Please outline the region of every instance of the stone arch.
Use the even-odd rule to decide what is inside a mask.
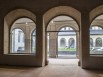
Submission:
[[[16,9],[12,11],[7,14],[4,18],[4,22],[6,22],[9,27],[11,26],[14,21],[22,17],[23,18],[29,18],[35,22],[36,22],[36,15],[35,15],[31,12],[25,9]]]
[[[67,6],[60,6],[52,8],[46,12],[43,16],[44,22],[44,26],[46,27],[50,21],[52,19],[56,16],[62,15],[66,15],[72,17],[78,24],[80,26],[81,17],[81,13],[77,10],[71,7]]]
[[[93,25],[95,25],[103,27],[103,22],[102,24],[103,18],[103,14],[97,16],[95,16],[97,17],[93,19],[91,23],[90,27]]]
[[[28,18],[32,20],[34,22],[36,22],[36,16],[31,12],[25,9],[16,9],[14,10],[9,12],[4,18],[4,34],[5,32],[4,37],[4,54],[8,54],[8,53],[10,50],[10,44],[9,46],[10,42],[9,43],[10,40],[10,29],[11,29],[13,24],[17,19],[22,18]],[[23,30],[23,29],[22,28],[22,30]],[[25,33],[25,32],[24,31],[24,33]],[[8,50],[9,50],[9,51],[8,52]]]
[[[89,13],[90,21],[91,24],[90,27],[95,26],[101,27],[103,30],[103,22],[102,24],[103,19],[103,5],[101,5],[95,8]],[[101,44],[100,47],[101,45],[102,47],[102,43],[101,43],[96,39],[94,42],[96,42],[94,43],[93,43],[95,47],[96,46],[99,46],[99,45],[95,44],[98,43],[99,43]],[[102,14],[102,17],[99,16],[101,16]],[[97,18],[100,17],[99,19]],[[91,33],[91,32],[90,31],[90,33]],[[98,37],[97,36],[97,38],[98,38]],[[96,41],[96,40],[97,40],[98,41]]]
[[[89,15],[90,15],[90,22],[91,22],[98,16],[102,14],[103,14],[103,5],[101,5],[97,7],[92,10]]]
[[[77,32],[79,31],[79,28],[77,23],[73,18],[66,15],[61,15],[57,16],[54,16],[56,17],[51,20],[51,21],[55,19],[56,18],[60,17],[64,17],[65,16],[66,17],[68,21],[62,22],[63,23],[57,22],[56,23],[54,22],[55,23],[49,22],[49,23],[46,29],[46,31],[61,31],[59,30],[63,27],[69,27],[73,28],[74,31]],[[71,20],[69,22],[69,19],[73,19]],[[58,35],[58,32],[55,34]],[[53,28],[55,25],[55,29]]]
[[[29,26],[30,29],[30,35],[34,29],[36,29],[36,25],[34,21],[27,17],[21,17],[15,20],[14,22],[12,22],[12,25],[10,25],[10,33],[12,31],[12,29],[19,28],[22,29],[25,34],[26,32],[25,28],[27,27],[25,25]],[[21,24],[19,22],[22,21],[24,22]],[[27,23],[27,21],[30,21]],[[16,22],[18,22],[17,25]],[[31,38],[31,35],[29,36]],[[26,19],[26,21],[24,21]],[[23,19],[24,19],[24,20]],[[18,22],[19,21],[19,22]],[[26,23],[25,22],[26,22]],[[27,23],[27,24],[26,23]]]
[[[68,6],[57,6],[57,7],[54,7],[47,11],[46,13],[43,15],[43,26],[45,28],[45,30],[47,30],[47,27],[49,23],[54,18],[58,16],[62,16],[63,15],[63,16],[67,16],[70,17],[75,20],[76,23],[77,23],[79,29],[81,25],[81,13],[77,10],[76,9]],[[56,52],[57,48],[55,48],[55,52]],[[57,37],[57,33],[55,33]],[[55,46],[57,47],[56,45],[58,44],[55,44]],[[78,33],[78,36],[79,36],[79,33]],[[47,39],[46,37],[45,39]],[[55,38],[57,40],[57,38]],[[79,49],[79,46],[78,49]],[[63,25],[62,25],[63,26]],[[79,37],[78,37],[79,38]],[[79,39],[78,39],[79,40]],[[56,54],[56,53],[55,54]]]
[[[63,28],[65,27],[69,27],[73,29],[73,31],[78,31],[80,30],[76,27],[75,29],[76,24],[75,26],[72,24],[66,24],[64,25],[60,25],[57,29],[57,31],[59,31]]]

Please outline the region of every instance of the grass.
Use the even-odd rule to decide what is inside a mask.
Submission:
[[[76,48],[58,48],[58,51],[76,51]]]
[[[76,51],[76,48],[58,48],[58,51]],[[33,48],[32,51],[36,51],[36,48]]]

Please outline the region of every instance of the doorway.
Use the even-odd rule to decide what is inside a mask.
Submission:
[[[54,59],[54,62],[58,62],[58,60],[62,60],[66,59],[66,60],[71,59],[78,59],[78,56],[77,58],[79,48],[78,43],[78,36],[77,38],[78,34],[78,29],[77,25],[78,26],[77,24],[71,17],[67,16],[58,16],[54,18],[49,22],[47,29],[47,52],[48,60],[51,62],[49,63],[53,62]],[[60,61],[62,62],[64,61]]]

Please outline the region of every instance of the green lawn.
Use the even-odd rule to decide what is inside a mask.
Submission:
[[[58,51],[76,51],[76,48],[58,48]],[[32,51],[35,51],[36,49],[37,48],[33,48]]]
[[[76,51],[76,48],[58,48],[58,51]]]

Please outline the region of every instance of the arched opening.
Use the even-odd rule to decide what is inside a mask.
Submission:
[[[58,57],[62,56],[66,58],[76,58],[76,47],[77,49],[76,40],[76,33],[74,29],[72,27],[68,26],[69,24],[63,27],[58,31]],[[65,43],[62,47],[61,45],[61,41],[59,44],[59,40],[60,42],[61,40],[65,41]],[[66,40],[64,40],[64,39],[65,39]]]
[[[4,54],[17,53],[17,52],[13,51],[14,47],[13,49],[13,43],[14,43],[16,43],[17,46],[18,43],[15,42],[17,42],[21,41],[20,39],[22,38],[22,41],[24,45],[23,46],[25,47],[20,47],[18,48],[18,53],[22,53],[21,51],[23,51],[23,53],[27,53],[31,53],[31,34],[34,29],[36,30],[36,24],[34,23],[36,20],[36,16],[31,12],[27,10],[23,9],[16,9],[12,11],[7,14],[4,19]],[[16,41],[14,42],[13,41],[14,38],[12,37],[15,36],[16,38],[16,35],[12,35],[13,32],[13,34],[17,33],[18,40],[14,40]]]
[[[75,27],[75,30],[77,30],[77,37],[76,37],[78,41],[77,40],[77,44],[78,48],[77,46],[77,51],[80,51],[80,47],[79,42],[80,41],[79,36],[79,30],[81,23],[81,13],[77,10],[74,8],[67,6],[57,6],[59,7],[54,7],[47,11],[43,16],[43,27],[44,25],[46,32],[45,30],[46,33],[45,34],[46,36],[48,35],[49,40],[51,39],[51,35],[52,37],[51,43],[50,40],[48,43],[47,37],[46,38],[45,37],[46,41],[45,47],[46,45],[45,49],[46,47],[46,51],[45,55],[46,53],[45,58],[46,56],[45,61],[47,62],[48,61],[47,52],[47,51],[53,51],[53,53],[51,53],[49,52],[49,57],[51,57],[56,58],[57,56],[57,49],[58,51],[57,44],[58,44],[56,39],[58,38],[57,35],[58,37],[58,32],[60,29],[62,25],[62,27],[68,24],[71,26]],[[57,21],[53,22],[55,21],[51,21],[57,17],[59,16],[65,16],[64,19],[60,18],[59,19],[59,20],[63,20],[64,23],[65,22],[65,23],[66,24],[62,24],[58,26],[59,25],[56,25],[54,26],[54,23],[58,23],[59,22]],[[67,19],[66,23],[65,21],[65,19],[69,18],[67,17],[71,18],[71,17],[77,22],[70,23],[70,21],[69,23]],[[79,59],[79,54],[81,54],[77,52],[78,53],[76,53],[78,57]],[[57,27],[59,27],[58,29],[57,31]],[[62,21],[60,22],[59,23],[62,23]],[[53,26],[49,26],[52,25],[53,25]],[[56,36],[55,38],[53,37]],[[55,48],[50,48],[53,47]]]
[[[90,42],[90,54],[93,55],[103,55],[103,46],[102,48],[103,44],[103,38],[102,40],[103,36],[103,24],[102,23],[103,19],[103,15],[99,15],[101,16],[96,17],[91,24],[90,31],[90,39],[91,37]],[[92,39],[92,40],[91,41],[91,39]]]
[[[35,53],[35,48],[36,50],[35,46],[36,48],[35,42],[36,40],[35,39],[36,35],[35,37],[36,34],[35,33],[37,32],[32,30],[36,29],[36,25],[35,24],[31,19],[27,18],[20,18],[16,20],[11,27],[11,31],[10,29],[11,34],[10,39],[11,37],[10,46],[11,46],[10,49],[10,53]]]
[[[3,45],[4,51],[4,57],[5,55],[3,62],[5,63],[3,64],[18,65],[33,66],[42,66],[42,64],[40,58],[38,60],[37,57],[41,55],[40,53],[40,55],[36,52],[38,48],[35,48],[38,46],[33,43],[34,39],[35,38],[37,38],[37,34],[34,33],[37,33],[36,19],[36,15],[30,11],[25,9],[16,9],[11,11],[4,17],[4,29],[3,27],[4,31],[3,29],[4,33],[4,47]],[[16,42],[23,42],[19,45],[19,44],[20,43],[18,43],[14,46],[13,43],[16,43]],[[15,53],[14,47],[18,46],[19,46],[21,47],[18,47],[18,50],[17,48]],[[17,36],[18,38],[19,39],[17,40],[14,39],[17,39],[17,38],[13,38],[13,36]],[[9,61],[7,62],[6,62],[5,58],[6,60],[8,57]],[[34,52],[33,48],[36,49]],[[14,33],[16,35],[11,35]],[[36,39],[35,39],[36,42],[38,40]],[[34,29],[35,31],[33,34]],[[17,35],[15,33],[16,31]],[[14,42],[12,41],[14,40]],[[22,46],[21,44],[22,44],[23,44]]]
[[[16,19],[10,27],[8,28],[11,28],[7,30],[10,30],[7,32],[10,32],[10,36],[9,34],[10,38],[10,42],[7,43],[10,43],[10,48],[8,49],[11,49],[7,52],[10,54],[11,53],[20,53],[18,54],[23,53],[31,53],[32,52],[31,48],[31,44],[32,42],[31,41],[32,37],[31,39],[31,34],[34,29],[36,29],[36,25],[35,24],[31,19],[24,17],[25,18],[20,18]]]
[[[11,34],[12,40],[12,49],[11,53],[24,53],[25,47],[25,43],[24,39],[25,41],[25,36],[23,31],[20,29],[15,29],[13,30],[12,31],[12,36]]]
[[[76,22],[71,17],[63,15],[59,16],[58,16],[52,19],[49,23],[47,27],[47,35],[48,33],[47,37],[48,41],[47,40],[47,45],[50,45],[48,46],[47,47],[49,57],[48,55],[48,57],[53,58],[68,59],[74,59],[78,58],[75,56],[79,54],[76,53],[78,53],[77,48],[79,48],[77,38],[77,36],[76,36],[78,32],[78,26]]]

